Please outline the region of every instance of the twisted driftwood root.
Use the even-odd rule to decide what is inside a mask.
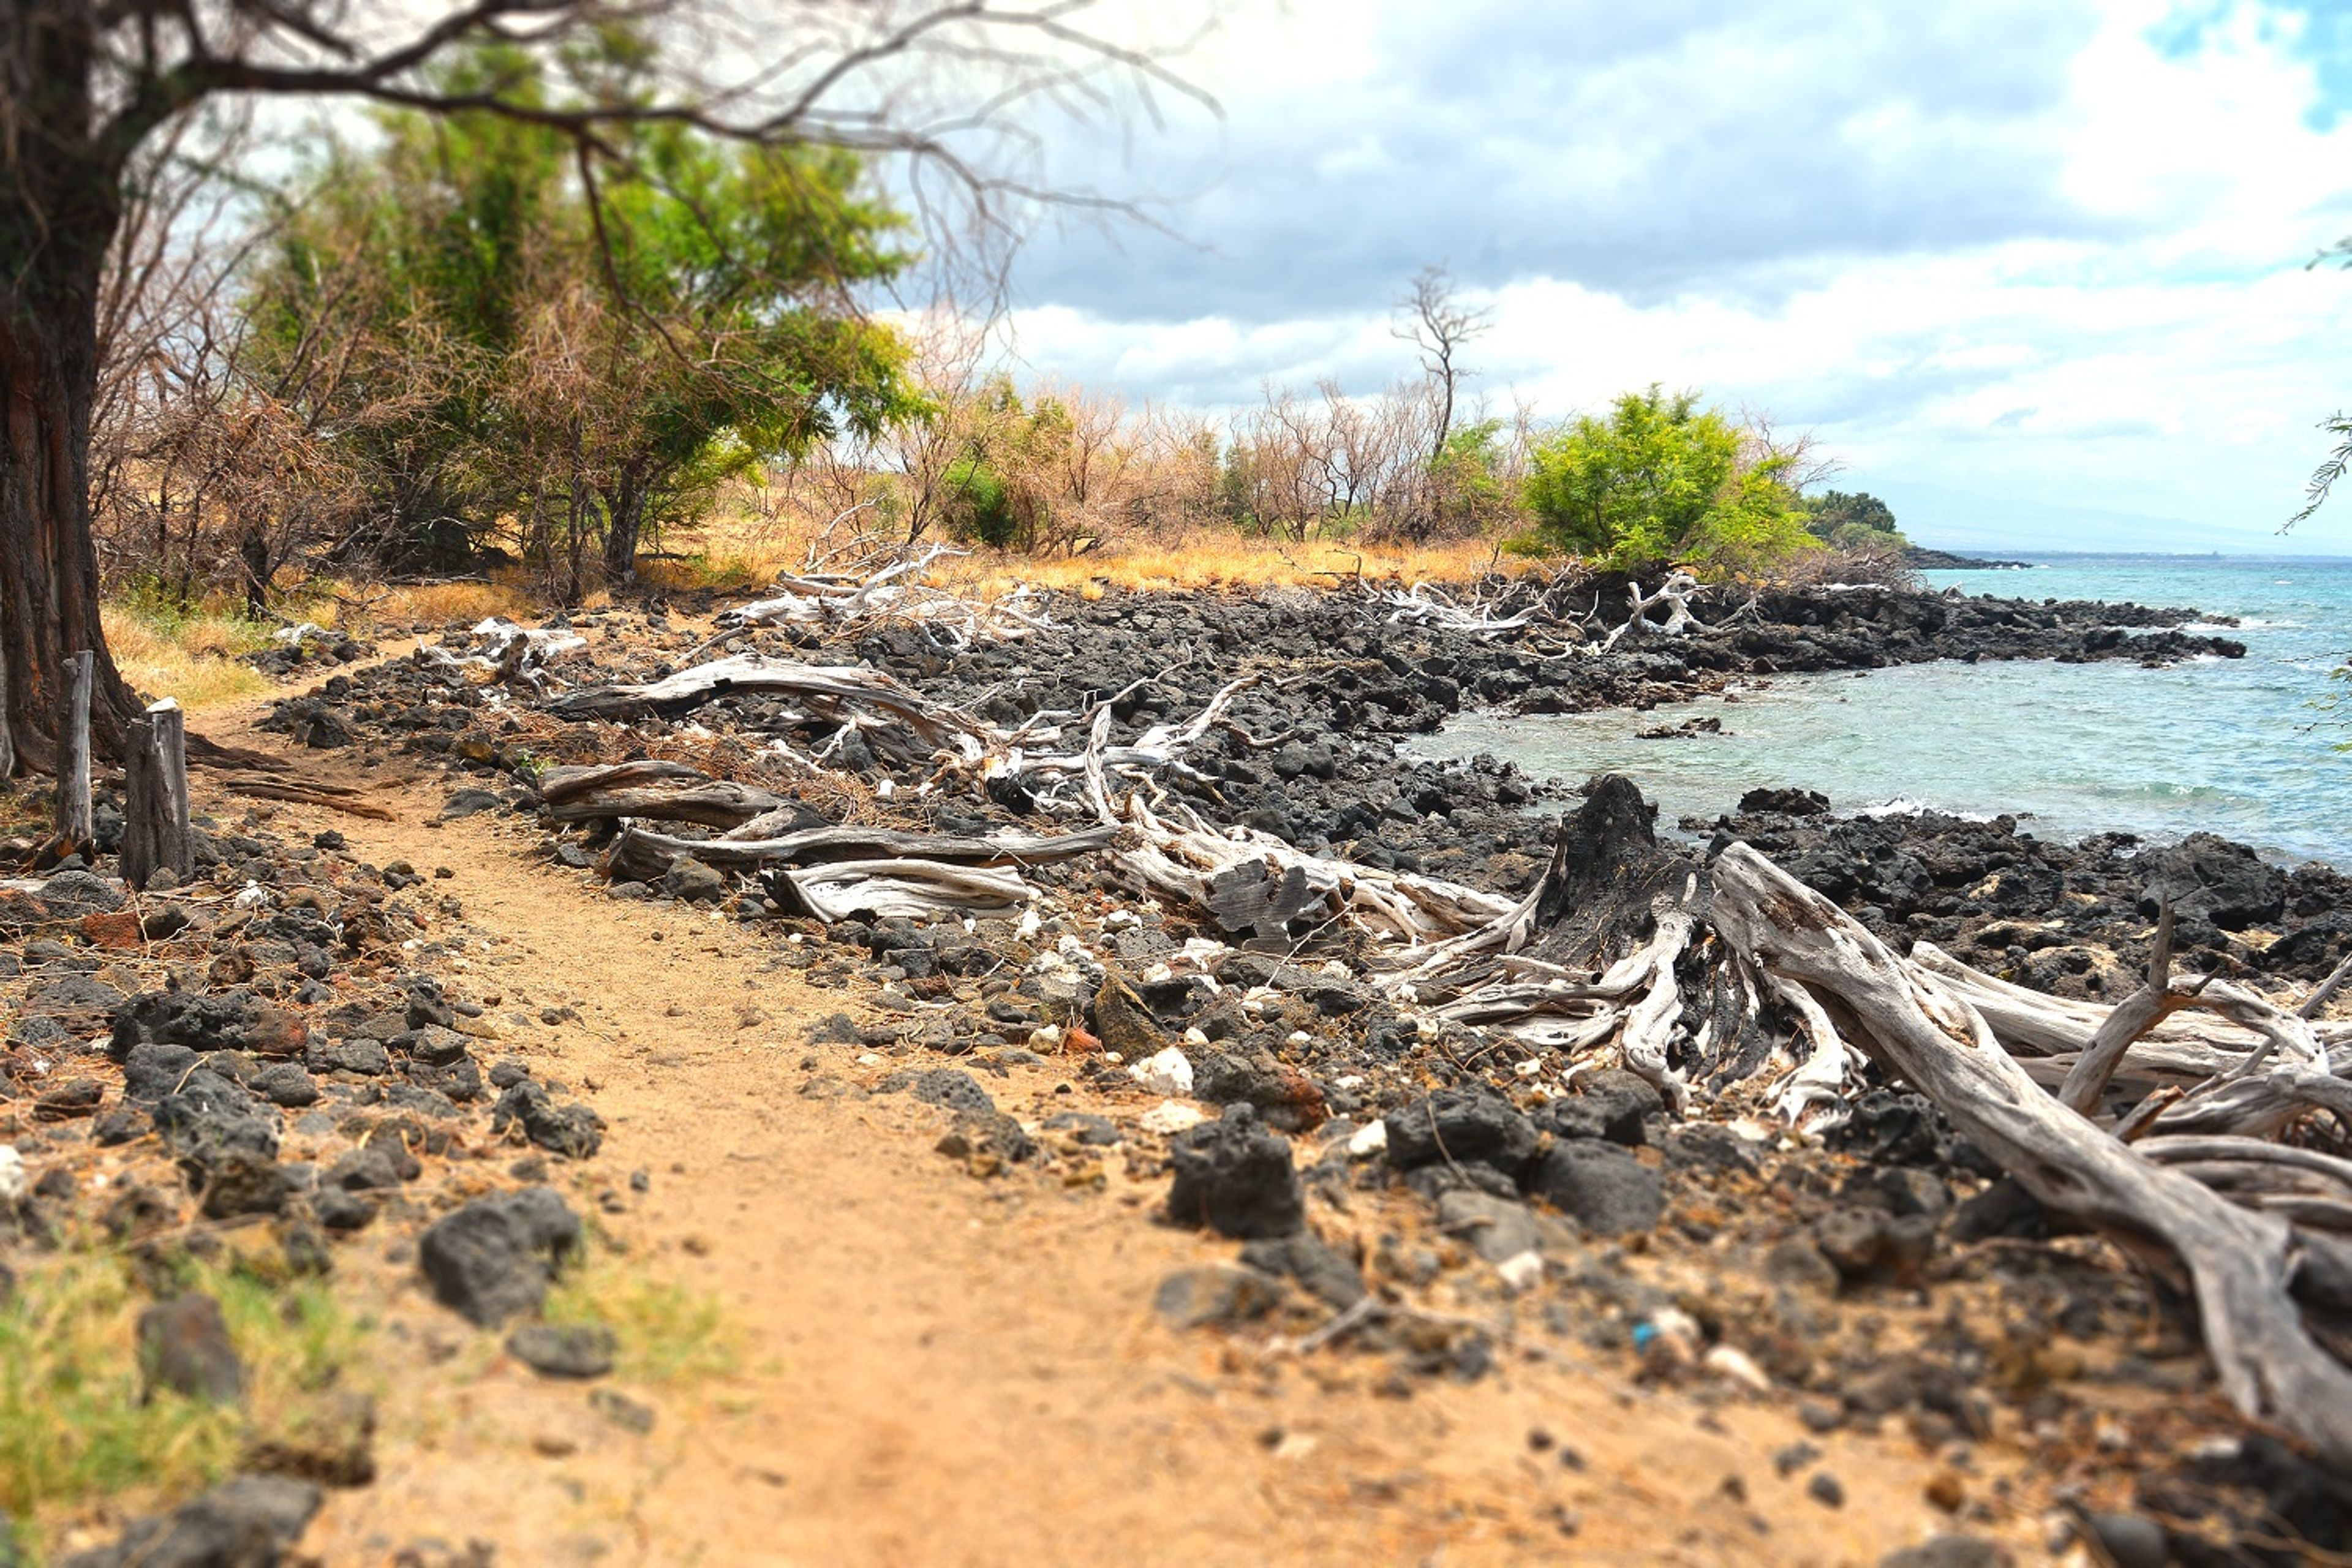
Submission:
[[[1995,1158],[2046,1205],[2089,1222],[2139,1250],[2161,1247],[2185,1270],[2199,1307],[2206,1342],[2224,1392],[2249,1418],[2270,1422],[2308,1444],[2332,1466],[2352,1470],[2352,1373],[2328,1353],[2305,1323],[2296,1300],[2297,1280],[2308,1270],[2341,1272],[2341,1244],[2305,1236],[2284,1218],[2239,1207],[2171,1163],[2148,1158],[2061,1103],[2027,1075],[1975,1008],[1917,965],[1907,965],[1827,899],[1802,886],[1745,845],[1732,845],[1716,859],[1710,920],[1727,943],[1775,978],[1837,1000],[1863,1026],[1863,1046],[1945,1111],[1956,1128]],[[2211,1147],[2173,1145],[2165,1154],[2211,1159]]]

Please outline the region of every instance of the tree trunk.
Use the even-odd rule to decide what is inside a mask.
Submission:
[[[604,559],[608,580],[620,584],[633,579],[646,508],[643,488],[634,475],[624,474],[607,498],[607,528],[604,543]]]
[[[90,87],[95,45],[90,19],[77,7],[0,5],[0,58],[8,75],[9,133],[0,141],[0,668],[5,668],[5,721],[17,758],[41,772],[56,769],[67,659],[77,648],[97,649],[92,712],[93,741],[101,752],[115,755],[134,701],[105,649],[88,500],[88,447],[97,374],[97,301],[108,248],[121,219],[120,159],[95,138]]]

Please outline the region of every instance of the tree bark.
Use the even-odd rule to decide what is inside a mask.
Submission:
[[[6,723],[16,756],[35,770],[52,773],[58,765],[67,660],[76,649],[97,649],[92,707],[93,738],[101,753],[114,755],[135,703],[105,649],[88,503],[88,447],[97,372],[97,304],[107,252],[121,219],[121,157],[97,133],[90,89],[97,43],[89,7],[0,4],[0,64],[11,105],[9,134],[0,143],[0,667],[5,667]]]
[[[58,727],[59,752],[56,787],[56,817],[58,842],[65,851],[87,850],[94,845],[90,739],[94,654],[86,648],[76,652],[67,662],[67,687]]]
[[[635,474],[625,474],[607,496],[607,524],[604,545],[604,563],[608,579],[616,583],[634,580],[635,558],[641,538],[646,505],[644,487]]]

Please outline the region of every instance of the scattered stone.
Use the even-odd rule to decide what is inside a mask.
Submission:
[[[612,1372],[617,1343],[613,1331],[601,1325],[566,1325],[530,1324],[514,1331],[506,1342],[508,1351],[543,1376],[591,1380]]]
[[[1842,1509],[1845,1501],[1845,1492],[1842,1484],[1828,1471],[1815,1472],[1807,1484],[1806,1492],[1810,1498],[1826,1507],[1832,1509]]]
[[[503,1132],[511,1125],[519,1125],[531,1143],[567,1157],[584,1160],[595,1154],[601,1146],[603,1121],[588,1105],[578,1103],[557,1106],[544,1086],[526,1079],[507,1089],[493,1107],[492,1131]]]
[[[2083,1523],[2088,1535],[2116,1568],[2165,1568],[2171,1557],[2170,1540],[2163,1526],[2142,1515],[2105,1512],[2090,1514]]]
[[[161,1389],[213,1404],[233,1403],[243,1398],[247,1371],[231,1338],[218,1303],[211,1296],[192,1292],[144,1308],[138,1318],[137,1333],[142,1370],[150,1394]]]
[[[1169,1144],[1174,1175],[1166,1211],[1171,1223],[1189,1227],[1204,1226],[1240,1239],[1279,1237],[1298,1231],[1304,1224],[1304,1200],[1288,1141],[1262,1125],[1244,1110],[1178,1134]]]
[[[662,889],[672,897],[689,903],[715,902],[725,897],[729,889],[728,879],[721,872],[689,855],[679,855],[673,858],[662,878]]]
[[[591,1391],[589,1396],[590,1406],[616,1426],[640,1436],[650,1435],[655,1424],[656,1415],[651,1407],[610,1388],[601,1387]]]
[[[1441,1229],[1465,1241],[1481,1259],[1496,1265],[1539,1248],[1535,1219],[1522,1204],[1474,1190],[1461,1189],[1444,1194],[1438,1200],[1437,1215]]]
[[[1272,1275],[1293,1279],[1312,1295],[1339,1310],[1352,1307],[1367,1294],[1361,1273],[1356,1263],[1307,1229],[1286,1237],[1264,1238],[1249,1242],[1241,1251],[1241,1261],[1249,1268]]]
[[[1400,1170],[1411,1170],[1442,1162],[1451,1164],[1481,1163],[1515,1176],[1536,1152],[1539,1136],[1533,1122],[1496,1093],[1482,1089],[1444,1089],[1383,1118],[1389,1161]]]
[[[1154,1295],[1154,1309],[1161,1318],[1179,1330],[1236,1323],[1265,1316],[1280,1303],[1282,1289],[1278,1281],[1252,1268],[1213,1265],[1179,1270],[1163,1279]]]
[[[580,1248],[581,1221],[551,1187],[534,1186],[510,1194],[474,1200],[440,1220],[424,1233],[418,1244],[419,1267],[437,1300],[480,1327],[493,1327],[540,1306],[557,1272]]]
[[[1616,1236],[1654,1227],[1665,1209],[1663,1177],[1613,1143],[1583,1140],[1561,1142],[1546,1153],[1529,1174],[1527,1187],[1595,1236]]]
[[[917,1077],[909,1091],[916,1100],[955,1111],[993,1115],[998,1109],[991,1095],[971,1074],[961,1069],[942,1068],[927,1070]]]
[[[59,1568],[278,1568],[320,1508],[322,1495],[315,1485],[278,1476],[244,1475],[232,1478],[165,1515],[133,1522],[116,1543],[65,1558]]]

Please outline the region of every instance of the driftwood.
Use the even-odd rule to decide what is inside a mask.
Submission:
[[[813,544],[811,563],[801,572],[779,574],[776,595],[720,614],[722,635],[745,626],[810,624],[835,630],[856,630],[894,623],[919,625],[961,647],[980,639],[1008,639],[1049,624],[1042,611],[1032,607],[1038,595],[1024,587],[996,602],[967,598],[922,584],[923,575],[938,560],[965,552],[935,543],[915,553],[903,545],[866,551],[857,572],[822,571]]]
[[[1516,908],[1515,902],[1456,883],[1371,868],[1307,853],[1270,835],[1240,827],[1220,834],[1193,818],[1182,828],[1162,819],[1137,795],[1128,796],[1124,820],[1141,841],[1141,847],[1119,858],[1119,865],[1154,889],[1212,910],[1221,878],[1230,903],[1236,872],[1258,876],[1286,887],[1302,885],[1307,900],[1300,904],[1293,892],[1276,895],[1319,920],[1339,919],[1375,934],[1413,942],[1442,940],[1486,924]]]
[[[905,727],[924,748],[976,763],[987,755],[1002,733],[958,711],[932,702],[887,674],[856,666],[816,666],[744,654],[696,666],[651,682],[581,689],[552,699],[546,710],[566,721],[606,720],[619,721],[679,714],[734,693],[787,695],[806,702],[828,718],[838,720],[854,708],[883,714]]]
[[[1744,845],[1732,845],[1715,861],[1711,921],[1731,946],[1781,980],[1835,999],[1865,1030],[1864,1044],[2049,1206],[2098,1226],[2137,1250],[2158,1247],[2184,1269],[2223,1391],[2251,1418],[2270,1422],[2310,1445],[2338,1468],[2352,1468],[2352,1373],[2332,1357],[2303,1321],[2294,1289],[2312,1249],[2288,1220],[2237,1205],[2171,1164],[2150,1159],[2063,1106],[2028,1078],[1979,1013],[1916,967],[1906,964],[1828,900],[1798,883]]]
[[[352,787],[320,783],[299,784],[276,779],[231,775],[222,779],[222,787],[231,793],[249,797],[320,807],[367,819],[388,822],[397,820],[394,813],[362,799],[360,791]]]
[[[642,877],[659,876],[677,856],[690,856],[716,868],[747,870],[771,866],[887,860],[963,867],[1016,867],[1067,860],[1110,847],[1117,830],[1102,826],[1067,835],[1003,833],[983,837],[928,834],[856,826],[822,826],[766,838],[688,840],[633,825],[625,829],[610,854],[616,873]]]
[[[795,803],[753,786],[711,777],[684,764],[657,760],[643,760],[605,766],[571,766],[548,769],[540,775],[536,785],[554,821],[569,823],[629,817],[685,822],[722,828],[735,828]]]
[[[1499,616],[1475,601],[1466,607],[1443,590],[1425,583],[1416,583],[1409,589],[1391,589],[1380,595],[1377,601],[1389,608],[1388,623],[1428,626],[1483,637],[1517,630],[1549,618],[1533,606],[1508,616]]]
[[[186,763],[184,715],[175,700],[165,699],[149,707],[144,716],[125,726],[125,824],[120,853],[121,875],[131,887],[144,889],[157,870],[167,869],[183,881],[194,874],[194,861]]]
[[[67,684],[60,713],[59,731],[60,742],[56,787],[56,843],[61,855],[89,848],[95,839],[91,788],[91,751],[90,721],[95,654],[86,649],[72,654],[65,663]]]
[[[806,912],[830,923],[864,915],[917,918],[1006,910],[1026,904],[1035,890],[1012,872],[919,860],[891,858],[839,862],[802,869],[780,868],[764,873],[761,884],[787,912]]]
[[[1690,573],[1678,571],[1672,574],[1654,593],[1645,595],[1636,582],[1629,587],[1633,613],[1623,624],[1613,629],[1600,646],[1601,651],[1612,649],[1623,637],[1653,630],[1666,636],[1679,636],[1687,630],[1706,630],[1690,610],[1689,600],[1706,590]],[[1662,626],[1653,626],[1647,618],[1650,610],[1662,603],[1669,607],[1669,619]]]

